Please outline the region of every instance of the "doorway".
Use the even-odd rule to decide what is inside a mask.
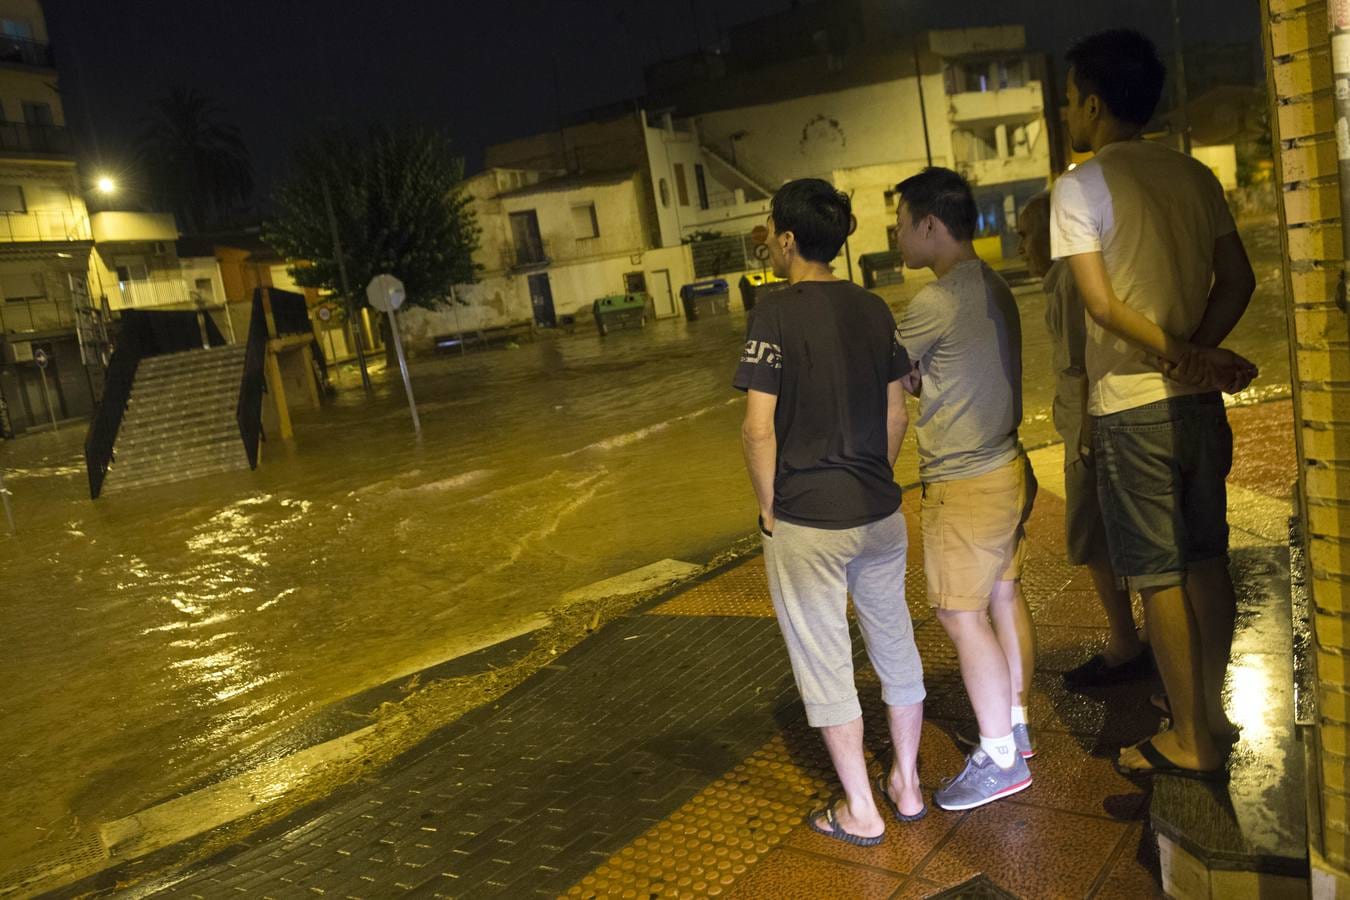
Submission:
[[[540,327],[547,328],[556,327],[556,317],[548,273],[541,273],[528,276],[528,285],[535,323]]]
[[[669,270],[656,270],[650,273],[651,279],[651,295],[656,318],[665,318],[677,316],[678,310],[675,303]]]

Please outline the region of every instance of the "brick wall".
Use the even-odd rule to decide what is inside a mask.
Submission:
[[[1300,486],[1311,566],[1318,692],[1318,761],[1310,773],[1311,850],[1342,872],[1350,870],[1350,734],[1350,540],[1350,332],[1344,310],[1336,302],[1342,252],[1339,189],[1326,3],[1306,0],[1263,0],[1272,118],[1282,196],[1281,212],[1287,262],[1285,273],[1295,365],[1295,398],[1301,468]]]

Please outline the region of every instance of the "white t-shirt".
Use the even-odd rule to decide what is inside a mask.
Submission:
[[[1051,250],[1055,260],[1101,250],[1115,294],[1120,300],[1177,338],[1188,339],[1202,321],[1213,282],[1213,251],[1218,238],[1237,230],[1219,181],[1205,164],[1156,142],[1136,140],[1108,144],[1089,161],[1058,178],[1052,193]],[[1094,415],[1105,415],[1202,390],[1165,378],[1147,352],[1105,331],[1089,317],[1087,323],[1086,365],[1089,382],[1089,411]]]

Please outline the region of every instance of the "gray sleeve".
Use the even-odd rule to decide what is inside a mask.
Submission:
[[[900,342],[905,349],[911,361],[918,363],[924,369],[930,353],[949,328],[953,304],[945,301],[940,290],[930,285],[917,293],[903,314],[899,327]]]
[[[1069,363],[1073,374],[1085,374],[1086,314],[1082,300],[1071,275],[1067,273],[1062,282],[1062,289],[1066,294],[1063,305],[1064,323],[1064,338],[1067,343]]]

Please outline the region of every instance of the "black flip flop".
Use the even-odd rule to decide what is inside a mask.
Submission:
[[[1149,699],[1150,705],[1168,719],[1172,719],[1172,712],[1166,692],[1157,692],[1150,695]],[[1241,726],[1234,725],[1234,731],[1214,735],[1215,739],[1222,743],[1229,744],[1237,744],[1241,738]]]
[[[1114,767],[1119,773],[1128,777],[1134,777],[1158,775],[1168,775],[1206,782],[1220,782],[1227,781],[1229,776],[1226,767],[1210,770],[1198,770],[1181,767],[1165,757],[1153,744],[1151,738],[1134,746],[1149,764],[1150,768],[1133,768],[1122,765],[1118,756],[1114,763]]]
[[[834,807],[834,800],[824,809],[814,811],[807,816],[806,823],[816,832],[848,844],[861,847],[871,847],[879,845],[884,838],[884,834],[873,837],[866,837],[852,834],[844,830],[839,824],[835,816]],[[816,820],[823,816],[830,827],[828,830],[817,825]]]
[[[928,812],[927,804],[917,813],[912,815],[903,814],[896,803],[891,799],[888,792],[885,773],[877,776],[875,787],[897,820],[903,823],[909,823],[916,822],[925,818]]]

